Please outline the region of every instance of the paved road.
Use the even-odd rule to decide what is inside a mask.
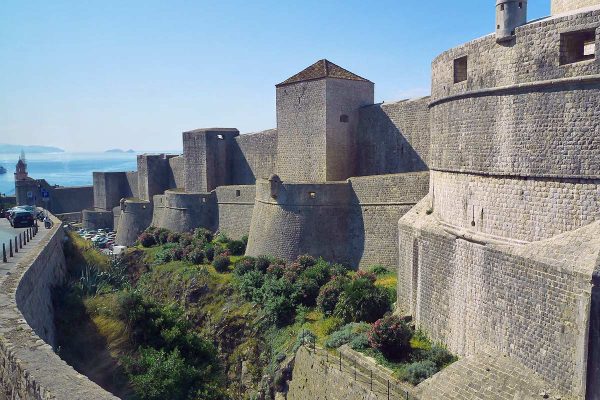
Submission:
[[[7,252],[8,254],[8,241],[12,238],[14,241],[14,237],[28,228],[20,228],[16,229],[11,227],[9,221],[3,218],[0,218],[0,280],[25,256],[34,248],[35,248],[37,243],[46,236],[48,230],[44,229],[42,223],[38,235],[20,250],[19,253],[14,253],[14,258],[9,258],[8,263],[3,263],[2,256],[2,243],[6,243]]]

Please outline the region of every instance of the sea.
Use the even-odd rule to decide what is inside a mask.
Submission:
[[[71,186],[92,185],[93,181],[92,172],[133,171],[137,169],[136,153],[73,153],[65,152],[62,153],[26,154],[26,158],[29,176],[36,179],[45,179],[50,185]],[[14,172],[20,154],[16,154],[0,154],[0,166],[6,167],[7,173],[0,175],[0,193],[8,195],[14,194]]]

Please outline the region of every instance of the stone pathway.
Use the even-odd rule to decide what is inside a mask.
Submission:
[[[463,358],[449,366],[436,375],[417,386],[417,396],[423,400],[435,400],[439,399],[452,400],[542,400],[546,399],[555,400],[568,400],[556,391],[552,386],[542,380],[530,370],[511,358],[500,354],[486,353]]]

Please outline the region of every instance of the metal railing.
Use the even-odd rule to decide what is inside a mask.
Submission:
[[[363,387],[368,389],[377,399],[398,400],[417,400],[417,398],[397,382],[388,378],[383,378],[381,372],[374,373],[372,368],[361,363],[358,363],[356,359],[348,357],[340,351],[331,352],[325,349],[317,347],[314,340],[307,340],[303,335],[302,340],[302,346],[307,349],[312,356],[318,358],[320,363],[326,370],[333,369],[349,375],[349,379],[362,384]]]
[[[14,238],[9,239],[8,246],[7,250],[7,243],[2,243],[2,263],[8,263],[10,259],[16,256],[19,252],[25,246],[37,235],[39,229],[36,223],[36,226],[30,227],[25,230],[18,233]]]

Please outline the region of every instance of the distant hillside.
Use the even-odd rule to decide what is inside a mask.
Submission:
[[[135,153],[135,151],[131,149],[127,150],[127,151],[120,149],[108,149],[110,150],[106,150],[105,153]]]
[[[37,153],[61,153],[65,151],[60,148],[48,146],[28,145],[30,146],[24,145],[2,144],[0,142],[0,153],[14,153],[19,154],[22,150],[26,153],[32,154]]]

